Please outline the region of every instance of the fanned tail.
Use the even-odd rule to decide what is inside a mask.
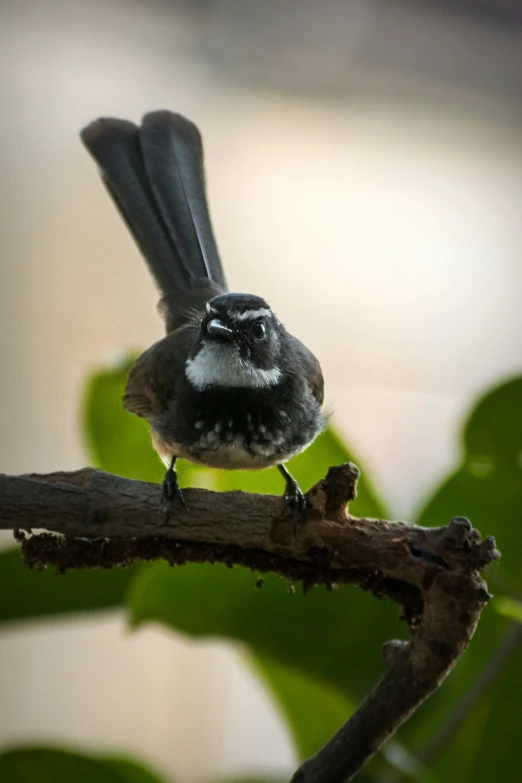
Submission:
[[[211,296],[228,289],[214,237],[206,198],[201,135],[195,125],[181,116],[167,111],[155,111],[144,116],[141,127],[123,120],[100,118],[81,130],[82,141],[98,164],[102,178],[140,249],[162,294],[168,331],[184,320],[182,309],[199,306]]]

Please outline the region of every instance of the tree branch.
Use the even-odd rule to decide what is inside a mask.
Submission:
[[[386,673],[350,719],[316,756],[304,763],[291,779],[295,783],[343,783],[351,778],[444,679],[468,645],[489,595],[479,572],[499,555],[491,536],[482,541],[467,519],[456,517],[445,527],[429,529],[406,523],[351,517],[346,504],[355,497],[359,472],[351,463],[335,468],[307,494],[307,520],[294,539],[292,520],[282,498],[238,492],[216,493],[203,490],[184,490],[187,506],[176,511],[167,525],[161,511],[159,486],[88,469],[75,472],[0,478],[0,528],[16,530],[24,560],[30,565],[54,564],[60,569],[125,565],[138,558],[148,560],[163,558],[173,565],[202,561],[244,565],[256,571],[274,571],[294,581],[301,580],[305,589],[315,584],[353,583],[399,603],[413,633],[411,642],[388,642],[384,649]],[[42,528],[52,532],[28,536],[20,531]]]

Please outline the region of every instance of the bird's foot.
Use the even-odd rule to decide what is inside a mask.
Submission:
[[[306,521],[306,510],[307,504],[305,496],[299,487],[296,480],[294,479],[283,465],[277,466],[285,479],[286,483],[284,498],[285,502],[292,514],[293,522],[293,535],[296,537],[300,529]]]
[[[165,523],[169,523],[171,513],[175,505],[186,507],[182,491],[179,485],[177,475],[175,468],[175,458],[168,469],[162,484],[162,498]]]

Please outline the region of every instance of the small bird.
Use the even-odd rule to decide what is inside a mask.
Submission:
[[[283,463],[305,449],[325,427],[326,417],[322,409],[324,384],[320,364],[313,354],[283,326],[266,301],[257,295],[229,292],[215,242],[206,197],[201,136],[195,124],[178,114],[163,110],[145,114],[140,127],[126,120],[99,118],[82,130],[81,139],[99,166],[101,177],[140,249],[161,293],[159,308],[166,323],[166,336],[142,354],[131,369],[124,397],[124,408],[149,421],[153,445],[168,468],[162,487],[167,517],[176,502],[184,503],[175,470],[178,457],[214,468],[256,470],[276,465],[286,481],[285,498],[296,518],[303,518],[307,501]]]

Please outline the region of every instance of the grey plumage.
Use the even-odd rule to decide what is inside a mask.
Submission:
[[[99,119],[82,130],[82,140],[98,164],[104,182],[142,252],[162,294],[161,302],[168,335],[140,355],[130,372],[124,398],[124,407],[149,421],[154,447],[169,466],[163,487],[167,513],[176,497],[183,503],[175,472],[176,459],[180,456],[200,464],[229,469],[258,469],[277,464],[286,482],[285,499],[298,515],[305,509],[305,497],[282,463],[307,447],[327,424],[322,408],[323,378],[319,362],[297,338],[289,334],[262,297],[229,292],[217,250],[206,200],[201,136],[195,125],[179,115],[165,110],[146,114],[140,127],[118,119]]]
[[[162,295],[163,308],[166,312],[167,330],[171,332],[180,322],[180,308],[196,306],[228,288],[214,238],[206,199],[201,135],[195,125],[180,115],[166,111],[155,111],[144,116],[141,127],[123,120],[100,118],[81,131],[81,139],[98,164],[103,180],[147,262]]]
[[[178,254],[189,259],[188,277],[192,281],[197,277],[211,279],[226,290],[227,286],[213,234],[205,192],[202,139],[197,127],[182,116],[165,111],[148,113],[143,119],[140,134],[140,143],[146,172],[164,222],[175,241]]]

